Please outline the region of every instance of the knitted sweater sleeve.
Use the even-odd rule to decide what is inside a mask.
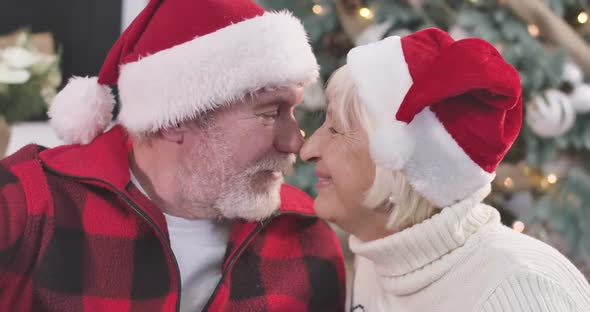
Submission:
[[[501,283],[476,311],[485,312],[523,312],[527,311],[536,312],[577,312],[588,311],[588,296],[580,293],[573,295],[572,291],[577,292],[575,285],[581,282],[574,280],[561,283],[557,283],[538,274],[528,273],[511,276]],[[580,302],[583,296],[586,302]]]

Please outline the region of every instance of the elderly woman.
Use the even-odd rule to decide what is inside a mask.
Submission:
[[[316,163],[319,194],[315,203],[317,214],[351,233],[349,244],[356,257],[350,311],[406,311],[425,312],[448,311],[590,311],[590,287],[580,272],[563,256],[548,245],[503,226],[498,211],[482,202],[490,191],[495,169],[520,132],[522,113],[521,89],[519,75],[490,44],[478,39],[455,40],[439,29],[427,29],[402,38],[390,37],[376,43],[355,48],[349,53],[347,63],[333,75],[327,88],[329,104],[325,123],[306,143],[300,154],[304,160]]]

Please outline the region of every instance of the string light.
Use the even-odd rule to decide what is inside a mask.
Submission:
[[[504,186],[508,189],[510,189],[514,187],[514,182],[512,178],[508,177],[504,180]]]
[[[359,10],[359,15],[364,18],[368,19],[372,19],[374,17],[373,13],[369,8],[365,7],[364,7]]]
[[[585,12],[581,12],[577,17],[577,19],[580,24],[584,24],[588,21],[589,17],[588,13]]]
[[[313,13],[317,15],[321,15],[323,12],[324,11],[322,6],[318,4],[314,5],[313,5],[312,9]]]
[[[520,233],[522,233],[523,232],[525,228],[525,224],[521,221],[515,221],[512,226],[514,230]]]
[[[547,182],[550,184],[554,184],[556,183],[558,179],[556,175],[554,174],[549,174],[547,177]]]
[[[471,0],[469,1],[473,4],[477,4],[478,2],[478,0]]]
[[[539,28],[535,25],[533,24],[531,24],[527,26],[528,30],[528,31],[531,36],[536,37],[538,36],[540,32]]]

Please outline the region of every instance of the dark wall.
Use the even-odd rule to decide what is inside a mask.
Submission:
[[[82,76],[93,76],[97,74],[107,53],[120,34],[121,12],[121,0],[0,0],[0,34],[8,33],[24,26],[30,26],[34,32],[43,32],[48,31],[53,33],[57,44],[63,48],[62,67],[66,81],[72,74]]]

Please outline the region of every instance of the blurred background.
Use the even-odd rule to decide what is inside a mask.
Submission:
[[[304,132],[309,136],[321,125],[326,101],[322,90],[331,73],[345,62],[346,53],[355,46],[379,40],[390,35],[404,35],[426,27],[434,26],[447,30],[455,39],[478,37],[490,41],[521,74],[524,93],[525,113],[521,135],[498,170],[488,202],[500,210],[504,224],[548,243],[567,255],[590,279],[590,79],[590,3],[586,0],[257,0],[266,8],[276,10],[287,9],[303,20],[321,67],[321,81],[307,88],[304,102],[296,112]],[[45,115],[49,101],[70,76],[96,76],[106,54],[121,32],[146,4],[146,0],[99,1],[95,0],[62,0],[58,1],[20,0],[0,2],[0,154],[9,154],[28,143],[35,142],[49,147],[61,144],[47,124]],[[287,181],[316,196],[313,166],[299,162],[295,174]],[[338,230],[347,256],[346,236]]]

